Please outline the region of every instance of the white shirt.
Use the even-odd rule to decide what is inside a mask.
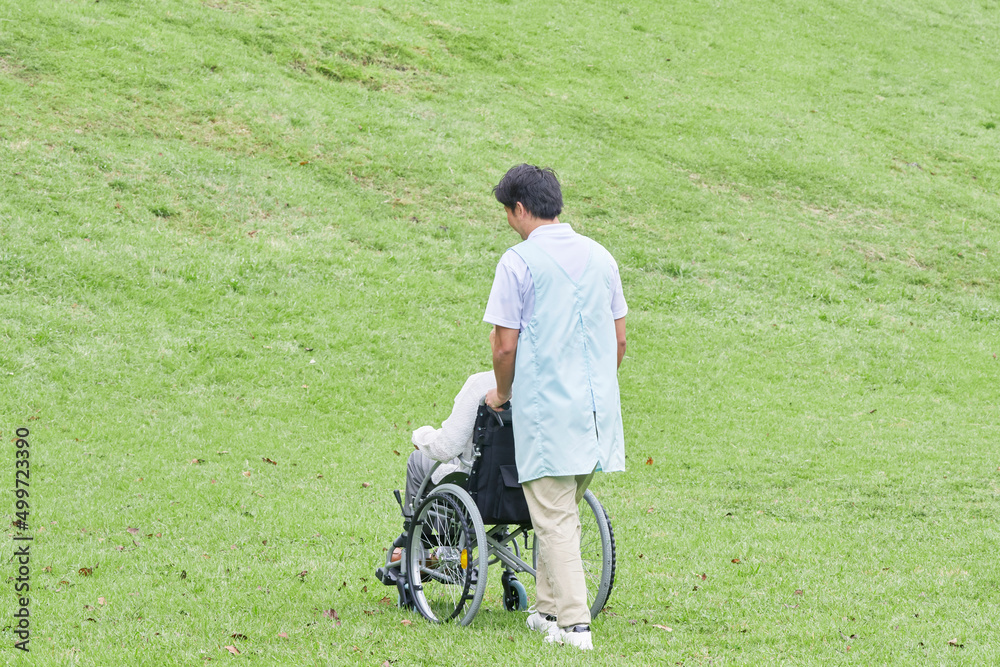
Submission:
[[[431,426],[422,426],[412,433],[412,442],[424,454],[432,459],[450,463],[438,467],[431,479],[437,484],[446,474],[459,469],[467,471],[471,468],[473,445],[473,432],[478,410],[487,392],[496,386],[494,372],[476,373],[469,377],[456,397],[451,414],[443,423],[440,429],[435,429]]]
[[[533,315],[535,298],[534,286],[527,264],[512,250],[508,249],[498,264],[492,289],[483,319],[488,323],[512,329],[524,330]],[[553,258],[566,272],[572,280],[578,281],[586,268],[590,252],[589,239],[575,232],[568,223],[540,225],[528,237]],[[613,320],[624,317],[628,310],[623,293],[619,271],[613,259],[613,279],[610,287]]]

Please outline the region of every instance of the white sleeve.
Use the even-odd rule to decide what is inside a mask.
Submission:
[[[626,316],[628,309],[624,295],[618,266],[613,257],[611,259],[613,269],[613,273],[611,283],[611,304],[613,319],[616,320]]]
[[[498,265],[483,320],[488,323],[512,329],[520,329],[521,323],[521,315],[523,307],[520,282],[518,278],[518,272],[513,265],[514,260],[524,262],[512,250],[508,250],[502,257]]]
[[[449,461],[461,455],[467,456],[471,454],[473,430],[478,409],[488,390],[495,387],[495,377],[492,371],[471,375],[456,397],[451,414],[443,423],[440,429],[435,429],[430,426],[422,426],[413,432],[412,441],[426,456],[438,461]]]

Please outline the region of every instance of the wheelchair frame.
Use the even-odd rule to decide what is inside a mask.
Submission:
[[[527,592],[515,575],[523,573],[536,577],[538,549],[529,525],[497,524],[486,529],[475,501],[467,490],[468,474],[456,472],[448,475],[436,486],[430,480],[441,463],[436,463],[423,481],[412,503],[412,513],[406,524],[406,531],[392,545],[405,548],[400,561],[392,561],[392,548],[377,576],[385,582],[392,580],[397,584],[400,606],[413,607],[429,620],[436,622],[456,621],[462,625],[470,624],[481,606],[487,585],[489,564],[501,563],[504,569],[501,579],[504,592],[504,607],[510,611],[527,609]],[[613,589],[616,565],[614,534],[607,511],[588,489],[580,506],[581,545],[591,618],[596,617],[604,607]],[[521,557],[522,549],[517,540],[523,537],[524,549],[531,549],[531,564]],[[481,449],[477,444],[472,458],[479,459]],[[403,505],[397,490],[397,500]]]

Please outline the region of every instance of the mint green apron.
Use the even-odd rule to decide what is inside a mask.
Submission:
[[[617,340],[611,307],[610,286],[613,273],[611,255],[593,240],[587,266],[579,281],[573,281],[556,261],[535,243],[527,240],[512,248],[527,263],[534,284],[535,302],[533,316],[518,338],[512,394],[512,414],[519,481],[524,482],[542,477],[587,474],[596,469],[610,472],[625,470],[624,443],[617,375]]]

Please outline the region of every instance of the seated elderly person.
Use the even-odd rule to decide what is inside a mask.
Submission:
[[[473,454],[473,433],[478,410],[483,403],[486,393],[496,386],[494,373],[490,371],[475,374],[469,377],[456,397],[451,413],[439,429],[429,426],[422,426],[413,432],[412,441],[416,450],[410,454],[407,464],[405,493],[402,508],[404,516],[409,518],[415,509],[414,499],[427,476],[431,474],[431,484],[437,485],[448,475],[454,472],[468,473],[471,469]],[[405,532],[394,541],[389,563],[398,562],[401,558],[406,536]],[[387,585],[395,582],[393,578],[378,573],[390,574],[389,570],[380,568],[377,574]],[[431,473],[436,462],[444,463]]]
[[[436,462],[445,462],[433,472],[431,483],[438,484],[447,475],[456,471],[468,473],[471,468],[473,449],[473,432],[479,406],[483,404],[486,393],[496,386],[494,373],[490,371],[475,374],[469,377],[456,397],[451,413],[439,429],[424,425],[413,432],[412,442],[416,450],[408,458],[407,465],[404,514],[412,515],[414,498],[424,480]]]

